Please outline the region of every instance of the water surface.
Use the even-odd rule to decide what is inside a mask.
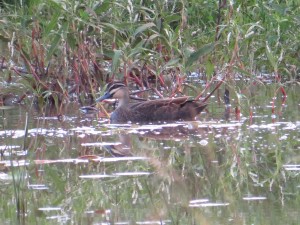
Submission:
[[[60,121],[56,115],[43,115],[23,106],[10,109],[2,108],[0,116],[0,149],[1,153],[0,172],[2,200],[0,213],[3,223],[16,224],[18,220],[23,224],[252,224],[298,224],[300,217],[298,211],[300,204],[299,192],[300,150],[300,107],[298,87],[287,87],[288,97],[284,104],[279,96],[275,101],[275,108],[271,108],[274,95],[274,88],[266,86],[253,92],[252,98],[240,98],[241,116],[235,113],[235,104],[233,100],[230,114],[224,114],[226,110],[215,95],[212,99],[207,111],[195,122],[139,125],[112,125],[105,119],[80,113],[78,105],[70,105]],[[26,118],[28,118],[28,130],[26,131]]]

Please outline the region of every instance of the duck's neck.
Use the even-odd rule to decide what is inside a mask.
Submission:
[[[118,103],[118,107],[124,107],[128,106],[129,102],[129,99],[120,99]]]
[[[124,90],[122,97],[122,98],[119,99],[118,107],[127,107],[129,103],[130,99],[129,94],[129,92]]]

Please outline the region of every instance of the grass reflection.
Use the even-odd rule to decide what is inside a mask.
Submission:
[[[104,223],[113,224],[123,223],[132,224],[273,224],[293,223],[297,225],[299,201],[299,159],[298,154],[300,138],[297,105],[288,103],[285,112],[295,114],[291,115],[284,113],[273,122],[271,115],[265,113],[265,108],[258,108],[253,121],[245,120],[241,122],[228,122],[212,120],[204,123],[184,123],[154,126],[141,126],[133,125],[120,128],[103,125],[96,125],[94,120],[85,121],[80,127],[80,115],[67,122],[60,122],[54,119],[44,121],[30,118],[27,135],[14,136],[14,132],[1,133],[2,159],[0,163],[1,173],[1,218],[12,224],[21,223],[52,224],[63,223],[86,224]],[[7,130],[20,130],[24,124],[11,123]],[[11,119],[6,111],[0,119]],[[18,208],[21,213],[15,214]],[[10,166],[13,161],[15,166]]]

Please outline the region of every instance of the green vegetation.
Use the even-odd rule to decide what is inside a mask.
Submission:
[[[6,1],[2,2],[0,25],[0,45],[5,51],[1,51],[1,67],[7,69],[1,71],[1,82],[9,81],[0,94],[5,97],[11,92],[18,94],[19,101],[33,94],[39,104],[51,101],[58,109],[61,103],[76,99],[92,99],[103,84],[113,79],[122,80],[146,86],[150,78],[162,86],[171,87],[170,78],[176,85],[168,90],[167,96],[178,93],[190,73],[195,71],[205,75],[205,80],[213,82],[216,74],[220,74],[235,92],[240,92],[235,86],[235,77],[240,76],[247,85],[259,79],[258,75],[266,73],[281,85],[282,81],[295,81],[299,76],[300,29],[300,2],[295,0],[277,1],[252,0],[248,1],[214,1],[192,0],[144,1],[138,0],[66,1],[28,0],[26,1]],[[13,83],[9,84],[13,78]]]
[[[167,87],[161,89],[167,97],[176,95],[187,87],[199,98],[203,83],[207,84],[204,94],[224,83],[234,96],[237,106],[244,110],[242,120],[250,119],[241,125],[219,126],[222,122],[201,127],[183,140],[156,140],[146,136],[144,130],[138,130],[130,134],[132,156],[148,157],[147,161],[143,160],[115,162],[105,162],[93,161],[93,156],[112,157],[100,143],[122,143],[120,135],[126,129],[101,126],[98,121],[83,121],[77,109],[69,104],[66,120],[61,122],[54,119],[33,118],[31,109],[28,126],[23,116],[18,115],[24,110],[14,110],[1,106],[0,125],[3,131],[1,135],[1,206],[0,217],[10,224],[51,224],[64,223],[68,220],[78,224],[89,224],[93,221],[115,222],[124,221],[159,221],[170,218],[172,224],[241,224],[283,224],[291,221],[297,225],[299,202],[299,122],[299,92],[298,87],[286,85],[299,82],[300,65],[300,0],[258,0],[240,1],[169,0],[161,1],[133,0],[68,1],[58,0],[8,0],[0,2],[0,106],[13,99],[29,103],[32,99],[38,106],[53,105],[58,112],[71,101],[91,101],[104,84],[115,79],[139,86]],[[150,176],[116,176],[100,179],[84,179],[82,175],[113,175],[118,172],[151,172]],[[208,199],[213,203],[230,203],[228,207],[190,208],[190,201]],[[219,120],[219,98],[215,98],[210,109],[209,120],[214,114]],[[246,202],[243,198],[249,196],[267,197],[263,201]],[[278,93],[285,95],[285,88],[290,96],[282,102],[274,102]],[[41,210],[41,208],[57,206],[59,210]],[[72,162],[84,157],[90,160],[79,163]],[[235,113],[235,120],[240,120],[239,109]],[[93,147],[82,144],[97,143]],[[9,165],[13,162],[17,163],[16,168]],[[24,136],[19,134],[24,129]]]

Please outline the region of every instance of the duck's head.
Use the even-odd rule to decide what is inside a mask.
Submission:
[[[106,99],[112,98],[117,99],[121,101],[129,101],[129,91],[127,87],[121,82],[112,82],[114,83],[109,83],[106,88],[106,90],[103,96],[100,97],[95,100],[96,102],[100,102]]]

